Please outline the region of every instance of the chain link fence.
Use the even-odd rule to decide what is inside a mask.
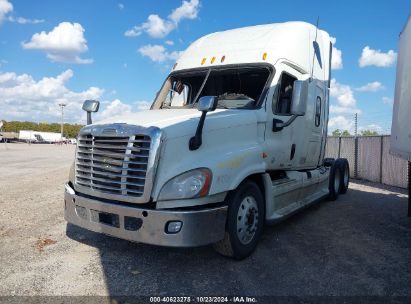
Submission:
[[[390,135],[384,135],[382,136],[358,136],[336,137],[332,136],[327,138],[326,153],[326,157],[339,158],[346,158],[350,166],[350,174],[352,178],[366,180],[403,188],[407,188],[408,184],[407,180],[408,174],[408,163],[404,160],[393,156],[389,154],[390,142]]]

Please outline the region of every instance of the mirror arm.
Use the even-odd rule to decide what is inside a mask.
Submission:
[[[292,124],[294,120],[299,116],[303,116],[305,114],[301,114],[299,113],[297,114],[293,114],[291,118],[286,122],[285,123],[280,120],[276,119],[273,120],[273,132],[277,132],[281,130],[286,127],[287,127]]]
[[[205,119],[206,117],[207,111],[203,111],[199,121],[199,123],[196,130],[195,136],[191,137],[189,141],[189,148],[191,151],[196,150],[202,145],[202,132],[204,124]]]
[[[91,112],[87,112],[87,125],[93,124],[92,123]]]

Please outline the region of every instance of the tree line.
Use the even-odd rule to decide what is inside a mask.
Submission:
[[[61,133],[61,124],[57,123],[44,123],[46,122],[39,123],[24,121],[3,121],[3,125],[2,130],[4,132],[17,132],[17,133],[21,130],[28,130],[46,132],[50,132]],[[78,124],[74,124],[64,123],[64,137],[69,138],[75,138],[78,134],[83,125]]]
[[[348,130],[341,130],[337,129],[332,132],[332,136],[344,137],[345,136],[352,136]],[[361,130],[361,132],[360,132],[362,136],[374,136],[379,135],[378,132],[371,130]]]

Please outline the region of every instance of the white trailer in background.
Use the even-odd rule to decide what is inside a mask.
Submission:
[[[408,160],[408,187],[409,191],[408,214],[411,218],[411,200],[410,196],[411,192],[410,188],[411,184],[411,129],[409,125],[411,113],[411,14],[410,14],[403,30],[400,34],[399,50],[398,55],[396,79],[394,104],[391,134],[391,144],[390,153],[403,159]]]
[[[60,133],[48,132],[44,132],[28,130],[20,130],[19,135],[19,140],[25,141],[36,142],[45,142],[50,143],[59,142],[65,139],[63,138],[62,138]]]

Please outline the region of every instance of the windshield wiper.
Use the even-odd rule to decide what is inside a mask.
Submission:
[[[206,83],[211,72],[211,69],[209,69],[201,86],[199,89],[198,93],[197,94],[194,99],[194,102],[193,102],[191,107],[194,108],[198,101],[200,95]]]

